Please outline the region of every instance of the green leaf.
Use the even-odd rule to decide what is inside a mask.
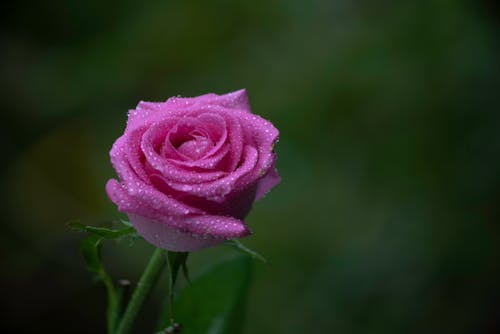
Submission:
[[[238,240],[236,239],[232,239],[230,240],[225,240],[224,244],[234,248],[241,252],[251,256],[252,258],[257,259],[267,264],[267,260],[261,255],[255,251],[247,247]]]
[[[70,228],[76,231],[83,232],[99,236],[105,239],[117,239],[122,237],[131,235],[136,234],[135,228],[131,227],[127,227],[118,229],[114,229],[108,228],[85,225],[77,221],[72,221],[67,224]]]
[[[120,307],[119,303],[122,301],[118,299],[116,290],[112,281],[108,274],[105,271],[101,261],[101,249],[104,238],[96,234],[92,234],[82,240],[80,248],[88,270],[96,274],[99,279],[103,282],[106,288],[108,297],[107,313],[108,329],[108,333],[113,333],[117,323]]]
[[[191,284],[183,289],[174,305],[175,321],[183,325],[182,334],[234,334],[241,333],[243,320],[244,306],[251,276],[251,258],[239,256],[217,265],[201,276],[193,280]]]
[[[103,270],[102,264],[100,258],[100,252],[102,244],[103,238],[97,235],[91,235],[82,240],[80,249],[88,270],[95,273],[100,274]]]
[[[128,221],[121,219],[120,222],[124,225],[128,227],[133,227],[132,223]]]

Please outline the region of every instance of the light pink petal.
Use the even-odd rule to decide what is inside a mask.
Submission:
[[[263,176],[257,183],[257,189],[256,193],[255,200],[259,200],[260,199],[275,186],[279,183],[281,179],[277,172],[276,168],[272,167],[273,168],[270,168],[266,175]]]
[[[169,186],[176,190],[184,193],[201,197],[217,202],[222,202],[225,200],[225,196],[234,191],[238,192],[244,189],[237,189],[235,186],[238,180],[254,170],[258,159],[258,152],[254,147],[245,145],[242,165],[233,172],[224,177],[219,178],[213,181],[196,184],[191,185],[191,184],[180,183],[167,181]]]
[[[146,131],[142,138],[141,145],[142,150],[148,163],[166,179],[171,181],[186,184],[205,182],[219,178],[228,173],[221,171],[215,171],[202,173],[183,169],[173,164],[166,158],[157,152],[156,142],[160,141],[166,128],[165,129],[161,123],[153,126]]]
[[[112,164],[120,179],[121,180],[135,180],[141,178],[134,170],[130,164],[127,158],[127,148],[126,141],[127,139],[124,135],[116,140],[110,152],[110,159]]]
[[[141,160],[143,159],[143,154],[140,145],[140,139],[147,128],[143,127],[139,127],[131,130],[123,143],[118,149],[119,150],[115,155],[117,160],[121,160],[120,163],[124,163],[128,162],[131,167],[140,179],[145,183],[149,183],[149,178],[147,173]]]
[[[214,113],[205,113],[194,117],[187,117],[180,120],[176,126],[169,130],[164,143],[161,154],[165,157],[182,163],[185,161],[187,166],[197,166],[196,160],[191,159],[180,152],[179,148],[175,148],[172,144],[175,137],[184,136],[189,136],[191,132],[195,131],[200,133],[207,138],[207,142],[212,144],[208,151],[203,154],[204,157],[209,157],[217,153],[226,142],[227,136],[227,128],[225,120],[222,116]]]
[[[242,187],[249,183],[266,174],[270,168],[274,165],[275,158],[275,154],[273,151],[274,146],[278,139],[279,131],[268,121],[256,115],[236,111],[235,116],[240,117],[242,126],[245,132],[251,136],[251,141],[258,150],[259,159],[253,172],[238,180],[239,186]]]
[[[233,109],[237,109],[246,111],[250,112],[250,107],[248,102],[248,98],[245,88],[237,91],[222,95],[213,94],[213,93],[203,95],[196,97],[173,97],[168,99],[166,103],[167,106],[173,108],[184,108],[199,105],[205,106],[206,105],[216,105],[227,108]]]
[[[162,142],[163,147],[161,150],[161,155],[166,158],[171,158],[190,161],[197,155],[195,151],[198,145],[199,144],[203,144],[203,142],[197,142],[203,140],[206,145],[205,151],[209,150],[213,143],[211,138],[205,128],[203,123],[197,117],[185,117],[178,120],[172,128],[167,131],[162,131],[158,137],[159,141]]]
[[[239,238],[247,236],[252,233],[243,221],[229,217],[204,215],[187,217],[178,217],[179,221],[176,225],[178,226],[182,225],[184,228],[172,228],[170,224],[157,220],[153,220],[133,214],[128,214],[130,220],[140,235],[155,246],[172,251],[183,252],[188,252],[215,245],[221,243],[226,239]]]
[[[105,189],[107,194],[111,201],[117,205],[119,211],[126,212],[127,210],[135,208],[136,206],[135,202],[131,201],[124,188],[118,181],[114,179],[110,179],[106,184]]]
[[[198,117],[202,119],[208,115],[217,115],[224,120],[227,133],[227,138],[225,138],[224,143],[227,142],[231,145],[230,155],[226,164],[227,164],[223,170],[228,172],[232,172],[240,162],[243,148],[243,143],[253,142],[253,138],[252,128],[245,131],[242,127],[241,122],[238,115],[247,115],[254,116],[250,113],[239,110],[234,110],[221,106],[215,105],[195,105],[197,106],[186,108],[184,117]],[[218,145],[222,142],[219,140]]]
[[[209,157],[194,161],[182,161],[178,160],[170,159],[170,162],[175,165],[180,167],[195,168],[201,169],[200,172],[206,172],[203,170],[210,170],[215,169],[228,154],[230,149],[229,145],[226,144],[221,148],[214,154]]]
[[[214,113],[204,113],[197,117],[201,124],[202,124],[202,128],[206,130],[213,142],[220,142],[220,141],[224,142],[227,137],[227,127],[225,119],[221,115]]]
[[[243,130],[239,120],[229,115],[227,118],[229,136],[229,140],[231,147],[230,155],[227,168],[226,170],[230,172],[236,169],[242,158],[244,142],[245,138]]]
[[[215,102],[219,105],[227,108],[244,110],[246,111],[250,111],[250,107],[249,105],[248,98],[245,88],[237,91],[222,95],[216,96]]]
[[[208,215],[201,215],[197,216],[190,216],[185,218],[184,223],[185,228],[190,232],[199,235],[213,236],[224,239],[239,238],[247,236],[251,234],[251,231],[243,221],[231,217]]]
[[[201,197],[185,194],[179,194],[178,199],[187,204],[194,207],[203,207],[207,214],[213,215],[233,217],[242,220],[246,217],[250,210],[255,199],[256,195],[257,184],[254,184],[239,192],[233,192],[227,195],[224,201],[220,202],[212,201]]]
[[[200,209],[193,208],[166,195],[149,185],[140,182],[127,184],[111,179],[106,183],[106,191],[109,197],[118,207],[119,211],[128,213],[132,213],[148,217],[154,217],[160,214],[171,216],[179,215],[198,214],[202,212]]]
[[[140,101],[136,108],[137,109],[129,110],[127,124],[125,133],[138,126],[143,126],[149,124],[149,120],[155,115],[160,114],[165,111],[164,106],[166,102],[148,102]]]

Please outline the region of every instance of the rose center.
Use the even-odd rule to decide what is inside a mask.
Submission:
[[[180,143],[177,147],[177,151],[183,155],[193,160],[196,160],[201,158],[205,155],[212,145],[211,141],[205,137],[197,134],[191,134],[186,140]]]

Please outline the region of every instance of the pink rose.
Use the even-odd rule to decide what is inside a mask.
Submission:
[[[161,103],[140,102],[135,110],[129,112],[127,125],[124,133],[114,144],[110,153],[111,160],[120,180],[110,179],[106,185],[108,197],[118,206],[119,211],[126,213],[139,234],[155,246],[174,251],[191,251],[217,244],[229,239],[248,236],[252,232],[243,220],[251,208],[252,204],[278,183],[280,179],[274,166],[276,158],[273,147],[278,137],[278,130],[268,121],[251,113],[245,89],[224,95],[208,94],[192,98],[173,97]]]

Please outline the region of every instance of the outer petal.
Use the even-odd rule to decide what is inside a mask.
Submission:
[[[240,90],[219,96],[217,96],[216,101],[217,104],[228,108],[235,109],[245,110],[250,112],[250,108],[247,94],[245,88]]]
[[[260,199],[275,186],[281,181],[281,179],[277,172],[276,168],[272,167],[268,172],[268,173],[261,178],[257,183],[257,188],[255,200],[259,200]]]
[[[120,179],[121,180],[134,180],[139,178],[138,176],[130,165],[126,158],[126,154],[125,152],[127,147],[126,144],[126,137],[122,136],[117,139],[112,148],[110,152],[110,159],[112,164]]]
[[[247,216],[255,200],[256,194],[257,184],[255,184],[240,192],[233,192],[226,197],[226,200],[220,203],[196,196],[186,195],[182,196],[182,201],[194,207],[203,207],[207,214],[220,216],[233,217],[242,220]]]
[[[248,236],[251,232],[244,222],[229,217],[205,215],[185,217],[179,217],[185,229],[173,228],[164,222],[152,220],[133,214],[129,214],[130,220],[140,235],[144,237],[147,241],[160,248],[181,252],[188,252],[215,245],[221,243],[226,239],[237,238]]]
[[[136,109],[129,110],[127,124],[125,133],[126,132],[138,126],[142,126],[148,123],[148,120],[154,115],[161,114],[164,110],[165,102],[148,102],[140,101],[136,108]]]
[[[172,198],[162,193],[150,185],[137,183],[128,185],[122,184],[112,178],[106,185],[106,191],[109,197],[118,207],[119,211],[126,213],[132,213],[150,217],[159,215],[175,216],[180,215],[199,214],[203,212],[199,209],[194,208],[179,202]]]
[[[225,108],[243,111],[251,113],[247,94],[245,88],[228,94],[219,95],[211,93],[195,97],[174,97],[170,98],[165,102],[150,102],[140,101],[135,109],[129,110],[126,131],[137,126],[148,124],[163,117],[168,114],[172,116],[184,114],[191,107],[204,107],[208,105],[220,106]]]
[[[213,93],[203,95],[196,97],[173,97],[168,99],[166,103],[168,107],[180,108],[189,107],[195,105],[216,105],[232,109],[236,109],[243,110],[250,112],[250,107],[248,102],[248,98],[245,88],[237,91],[222,95],[213,94]]]

